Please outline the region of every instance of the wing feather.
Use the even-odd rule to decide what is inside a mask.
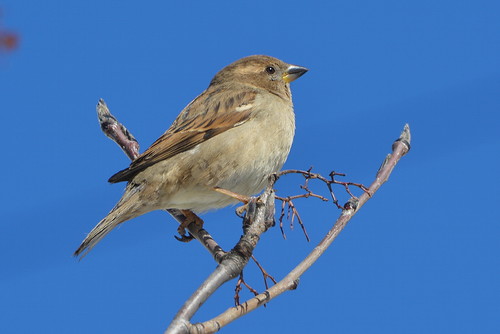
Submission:
[[[108,181],[114,183],[131,180],[139,173],[152,165],[181,153],[187,151],[217,135],[246,122],[251,114],[252,108],[240,108],[243,106],[252,104],[257,92],[250,90],[239,91],[219,89],[210,90],[210,88],[194,100],[182,111],[169,129],[160,137],[143,153],[131,163],[129,167],[113,175]]]

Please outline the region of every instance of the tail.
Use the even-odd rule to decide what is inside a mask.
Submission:
[[[127,189],[123,197],[104,219],[101,220],[90,232],[78,248],[73,255],[81,259],[100,241],[113,229],[120,224],[147,212],[143,209],[146,207],[139,202],[139,193],[138,189]]]

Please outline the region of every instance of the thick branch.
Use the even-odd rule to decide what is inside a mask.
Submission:
[[[100,126],[105,135],[116,143],[132,161],[136,159],[139,154],[139,144],[132,134],[112,115],[103,99],[99,99],[96,109]],[[190,234],[194,236],[213,256],[218,264],[226,253],[223,250],[205,229],[201,228],[196,224],[192,223],[187,228]],[[179,210],[173,209],[167,210],[167,212],[181,224],[187,219]]]
[[[351,198],[345,206],[340,216],[327,234],[302,262],[301,262],[285,277],[275,285],[264,292],[238,306],[230,308],[218,316],[208,321],[201,323],[195,324],[189,333],[213,333],[229,323],[263,305],[286,291],[295,289],[299,282],[301,275],[321,256],[356,213],[388,179],[393,169],[398,162],[410,149],[410,129],[406,124],[400,137],[394,143],[392,148],[393,152],[387,156],[379,170],[374,181],[369,188],[367,193],[364,193],[359,199]]]
[[[239,275],[248,262],[260,238],[260,235],[273,225],[274,209],[274,193],[271,186],[258,198],[252,197],[249,203],[245,217],[243,227],[244,233],[234,248],[224,256],[221,262],[214,271],[200,286],[195,292],[186,302],[177,314],[166,331],[165,334],[192,333],[204,333],[204,328],[191,325],[189,321],[207,299],[223,284]]]

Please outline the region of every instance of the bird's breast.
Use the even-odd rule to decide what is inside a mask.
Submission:
[[[200,212],[223,207],[235,203],[234,199],[214,191],[213,187],[220,187],[247,196],[255,195],[265,188],[269,174],[279,171],[287,159],[292,144],[295,128],[294,114],[292,105],[285,103],[280,99],[274,96],[266,99],[256,99],[253,104],[254,109],[249,120],[202,143],[190,150],[182,153],[170,159],[167,168],[172,176],[166,177],[162,187],[169,188],[167,180],[176,180],[176,191],[168,190],[163,197],[163,207],[167,208],[190,209],[196,212]]]

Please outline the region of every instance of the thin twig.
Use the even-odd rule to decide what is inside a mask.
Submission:
[[[297,218],[307,240],[310,241],[304,224],[301,218],[298,210],[293,201],[300,198],[308,198],[310,197],[317,198],[323,201],[328,201],[328,199],[321,195],[317,194],[310,190],[309,185],[309,181],[312,179],[317,179],[323,182],[327,186],[333,202],[339,209],[344,209],[338,202],[332,188],[332,184],[337,184],[342,185],[350,196],[356,198],[350,190],[349,186],[354,186],[359,188],[365,192],[369,189],[359,183],[338,181],[333,178],[336,176],[345,176],[345,174],[332,171],[329,175],[330,176],[330,180],[317,173],[312,173],[312,166],[307,170],[285,170],[277,173],[277,179],[281,176],[292,174],[299,174],[303,176],[305,180],[303,185],[299,187],[306,192],[305,193],[284,197],[276,196],[277,199],[282,201],[281,211],[279,219],[279,226],[284,239],[287,239],[283,227],[283,220],[285,216],[285,207],[286,209],[286,216],[290,223],[290,228],[293,229],[294,225],[294,219]]]
[[[264,283],[267,290],[269,287],[267,282],[267,278],[271,279],[274,284],[277,284],[277,282],[274,277],[267,273],[267,272],[261,265],[253,255],[252,254],[252,258],[261,271],[263,275]]]
[[[244,275],[242,270],[238,279],[237,283],[235,287],[235,293],[234,298],[235,306],[236,306],[240,305],[240,298],[239,293],[242,289],[241,285],[243,284],[248,290],[256,296],[259,294],[258,291],[257,291],[248,284],[246,282],[244,279]]]
[[[294,196],[282,197],[276,196],[276,200],[277,199],[282,201],[282,209],[279,220],[280,222],[280,227],[283,237],[286,239],[283,229],[282,221],[284,216],[285,203],[288,209],[287,212],[287,217],[290,221],[290,228],[293,229],[295,216],[296,217],[302,229],[307,241],[310,241],[307,231],[298,211],[292,199],[310,197],[306,195],[298,195]]]

